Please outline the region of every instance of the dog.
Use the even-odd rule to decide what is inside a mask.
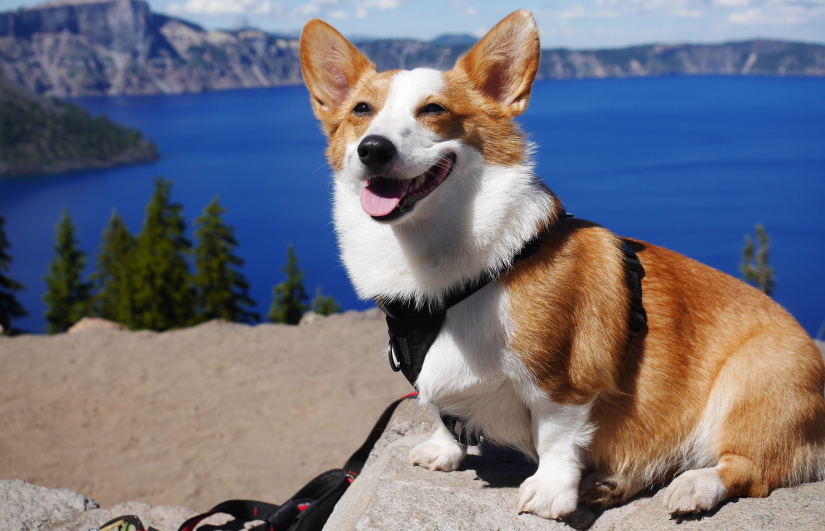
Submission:
[[[706,512],[729,497],[766,497],[774,488],[822,479],[825,474],[825,409],[823,360],[813,341],[784,309],[747,284],[669,250],[635,240],[624,240],[596,224],[565,215],[560,201],[533,172],[532,147],[513,119],[526,110],[540,58],[539,35],[531,13],[521,10],[508,15],[446,72],[427,69],[381,72],[331,25],[317,19],[306,23],[299,43],[302,69],[314,113],[328,139],[327,158],[334,173],[333,216],[342,259],[359,296],[386,305],[402,302],[414,311],[441,313],[441,321],[425,346],[426,356],[412,377],[422,404],[433,404],[446,419],[459,419],[462,434],[481,434],[491,443],[517,449],[537,462],[537,472],[521,484],[517,510],[553,520],[571,514],[580,502],[602,507],[624,502],[648,486],[668,483],[663,500],[670,513]],[[410,464],[443,471],[455,471],[466,454],[466,440],[442,424],[429,441],[410,450]],[[643,269],[640,302],[628,275],[628,262],[638,259]],[[639,301],[646,317],[637,335],[630,330]],[[449,302],[455,292],[472,285],[463,300]],[[391,364],[399,363],[397,353],[390,349]]]

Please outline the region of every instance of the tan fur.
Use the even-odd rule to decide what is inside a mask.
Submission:
[[[617,238],[606,230],[582,221],[564,221],[542,243],[541,250],[530,259],[519,262],[505,280],[511,295],[511,312],[518,320],[511,346],[555,402],[580,403],[596,398],[591,418],[597,429],[585,456],[593,468],[612,477],[622,490],[609,502],[622,502],[646,485],[666,481],[685,469],[719,466],[721,480],[730,496],[765,496],[774,488],[822,478],[825,461],[825,401],[823,397],[823,362],[813,342],[790,315],[768,297],[732,277],[673,252],[641,242],[632,244],[645,268],[643,299],[648,316],[648,330],[636,337],[627,349],[628,296]],[[708,448],[695,447],[707,415],[711,442]]]
[[[311,20],[306,26],[301,37],[301,61],[303,74],[310,93],[314,112],[329,139],[327,157],[335,171],[341,171],[346,147],[363,135],[373,118],[384,107],[395,71],[377,73],[373,64],[332,27],[320,20]],[[512,165],[522,163],[525,157],[523,134],[511,118],[525,110],[539,61],[533,60],[522,66],[530,69],[529,84],[515,77],[520,72],[514,67],[500,76],[502,80],[510,76],[511,80],[491,93],[485,92],[478,82],[492,67],[477,50],[478,45],[450,71],[445,73],[446,88],[443,94],[433,95],[419,103],[419,109],[432,102],[442,105],[448,112],[438,116],[418,116],[419,121],[444,138],[459,139],[480,151],[489,165]],[[484,49],[495,48],[501,40],[506,19],[478,44]],[[359,116],[351,111],[360,101],[369,104],[375,112],[368,116]],[[537,37],[523,39],[525,48],[538,47]],[[510,16],[517,19],[521,11]]]
[[[456,69],[466,72],[474,86],[483,94],[499,105],[509,119],[519,115],[526,109],[539,63],[540,47],[537,29],[532,15],[527,10],[520,10],[512,13],[503,19],[464,56],[456,63]]]

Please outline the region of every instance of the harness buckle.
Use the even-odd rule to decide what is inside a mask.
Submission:
[[[401,369],[401,365],[398,361],[398,359],[395,354],[396,349],[394,348],[394,344],[393,337],[390,337],[388,345],[388,358],[391,369],[395,372],[399,372]]]

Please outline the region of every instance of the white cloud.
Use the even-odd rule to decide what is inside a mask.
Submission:
[[[696,9],[684,9],[680,10],[672,11],[670,15],[683,18],[698,18],[703,17],[706,13],[702,10]]]
[[[574,7],[557,12],[555,16],[563,20],[580,19],[593,19],[616,18],[620,18],[620,13],[614,10],[589,10],[580,4]]]
[[[380,10],[398,9],[404,2],[401,0],[367,0],[361,3],[361,7],[368,9],[372,8],[376,8]]]
[[[725,7],[732,7],[739,8],[748,6],[750,4],[750,0],[715,0],[714,5]]]
[[[478,14],[478,10],[466,0],[451,0],[449,4],[451,10],[459,15],[468,16],[473,16]]]
[[[321,12],[321,7],[316,4],[307,4],[302,6],[298,9],[299,13],[309,16],[315,15]]]
[[[341,10],[338,10],[327,13],[329,17],[338,20],[346,20],[350,18],[350,16],[348,12]]]
[[[260,13],[269,12],[272,8],[271,2],[267,0],[189,0],[183,4],[172,3],[167,6],[167,12],[171,14],[180,14],[184,13],[202,15],[225,15],[229,14],[236,15],[248,13]]]
[[[750,26],[761,25],[771,26],[786,25],[797,25],[825,19],[825,0],[809,0],[804,2],[795,0],[764,0],[759,5],[746,10],[734,11],[728,14],[727,20],[733,24]],[[725,1],[735,1],[733,0],[721,0]]]

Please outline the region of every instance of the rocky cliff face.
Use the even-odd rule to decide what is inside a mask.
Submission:
[[[140,0],[65,0],[0,14],[0,71],[6,78],[43,94],[61,96],[177,93],[240,88],[301,84],[297,39],[270,34],[252,28],[232,31],[207,30],[192,23],[151,12],[147,4]],[[538,78],[586,78],[700,74],[751,75],[825,75],[825,45],[760,40],[714,45],[653,45],[607,50],[576,51],[560,49],[544,50]],[[467,36],[448,36],[429,42],[409,40],[378,40],[358,44],[375,62],[380,70],[421,67],[448,68],[473,42]]]
[[[771,75],[820,76],[825,75],[825,46],[810,44],[763,40],[748,41],[711,45],[693,45],[687,44],[638,46],[620,49],[582,51],[560,50],[543,50],[539,77],[550,78],[590,78],[677,75]]]
[[[6,78],[44,94],[60,96],[174,93],[293,84],[301,82],[296,39],[287,39],[252,29],[231,32],[209,31],[185,21],[152,13],[145,2],[138,0],[68,0],[0,15],[0,67]]]

